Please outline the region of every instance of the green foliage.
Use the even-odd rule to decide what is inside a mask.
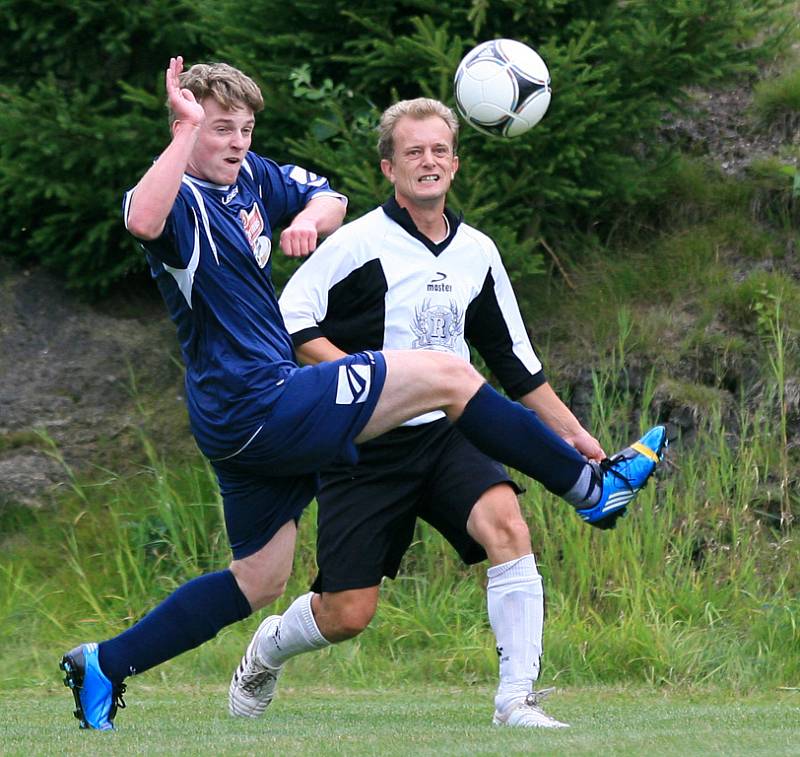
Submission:
[[[143,271],[143,257],[121,224],[122,191],[134,184],[163,146],[168,135],[162,100],[161,72],[177,49],[194,56],[207,53],[185,25],[191,11],[167,2],[111,5],[99,2],[54,3],[50,0],[10,1],[0,8],[0,253],[27,262],[39,262],[59,273],[65,285],[89,295],[101,294],[134,271]]]
[[[800,69],[793,65],[791,69],[773,78],[767,79],[756,85],[754,92],[753,109],[763,124],[767,126],[776,126],[787,122],[796,124],[800,115]]]
[[[500,241],[513,276],[542,271],[542,241],[573,249],[577,233],[609,233],[613,217],[636,201],[662,193],[654,168],[666,160],[666,149],[654,138],[663,112],[681,104],[685,87],[746,73],[789,39],[773,30],[794,28],[784,15],[792,4],[781,0],[670,0],[666,2],[475,0],[469,2],[334,0],[229,0],[121,5],[10,0],[0,11],[0,252],[27,261],[38,261],[60,272],[66,285],[93,296],[143,268],[141,254],[122,229],[119,210],[122,191],[135,182],[167,140],[161,103],[162,73],[170,56],[181,53],[190,62],[224,58],[251,74],[263,89],[267,103],[253,147],[283,162],[298,161],[325,173],[351,196],[351,218],[381,201],[389,189],[377,171],[373,127],[381,110],[397,97],[434,96],[452,104],[452,75],[461,56],[477,41],[498,36],[515,37],[541,50],[553,75],[554,99],[546,119],[530,134],[512,141],[490,139],[464,128],[462,143],[463,168],[451,197],[453,206]],[[289,274],[289,263],[277,270],[278,280]]]
[[[666,161],[667,150],[653,138],[665,111],[682,104],[686,85],[707,83],[753,70],[755,62],[779,44],[777,35],[756,44],[752,30],[773,24],[785,3],[588,2],[474,2],[467,8],[427,2],[375,3],[336,1],[327,3],[324,12],[309,1],[284,10],[270,38],[259,37],[256,29],[236,29],[224,48],[231,57],[269,74],[272,81],[292,81],[300,67],[314,94],[294,88],[292,111],[306,113],[307,123],[299,119],[286,143],[291,153],[330,176],[351,196],[351,213],[360,214],[384,197],[374,155],[374,137],[364,128],[377,121],[378,113],[398,97],[433,96],[453,105],[452,76],[462,55],[480,39],[510,35],[540,49],[553,75],[554,99],[546,118],[531,134],[516,140],[490,139],[466,127],[461,133],[462,168],[451,194],[450,203],[472,222],[503,242],[502,251],[513,276],[543,270],[541,240],[567,239],[577,230],[603,233],[620,209],[664,191],[655,168]],[[246,4],[273,18],[279,13],[274,0]],[[304,44],[299,48],[293,35],[297,29]],[[286,113],[275,116],[284,128]]]
[[[784,158],[776,157],[756,160],[748,167],[753,189],[752,209],[755,217],[787,230],[795,229],[800,218],[800,170],[798,170],[798,161],[800,154],[795,150],[793,155],[788,155]]]

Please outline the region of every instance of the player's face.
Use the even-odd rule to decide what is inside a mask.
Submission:
[[[216,184],[227,185],[235,182],[245,156],[250,147],[255,120],[253,112],[248,107],[240,107],[229,110],[224,108],[212,98],[208,96],[202,102],[205,113],[205,120],[200,128],[197,140],[191,154],[187,168],[188,173],[196,177]]]
[[[400,204],[430,208],[444,205],[445,198],[458,167],[458,158],[453,151],[453,136],[445,121],[437,116],[420,119],[404,116],[396,123],[394,131],[394,155],[392,160],[381,160],[381,168],[385,176],[395,186],[395,194]]]

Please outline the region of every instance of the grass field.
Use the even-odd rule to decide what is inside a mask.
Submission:
[[[531,754],[698,755],[800,755],[800,690],[771,690],[741,696],[709,689],[660,691],[652,688],[591,687],[559,690],[548,701],[548,711],[571,724],[571,729],[558,731],[497,729],[490,725],[492,691],[485,687],[457,688],[405,687],[386,690],[285,687],[262,720],[231,719],[226,712],[226,688],[221,685],[171,688],[134,681],[128,707],[117,716],[117,733],[80,732],[70,713],[72,700],[67,690],[56,686],[0,693],[0,755],[89,755],[134,754],[192,755],[382,755],[503,755]]]

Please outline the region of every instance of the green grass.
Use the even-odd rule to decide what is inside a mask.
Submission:
[[[706,174],[690,164],[677,172],[684,184],[666,232],[652,235],[633,257],[606,255],[575,278],[581,290],[566,298],[556,292],[542,299],[543,312],[553,309],[551,339],[566,339],[574,364],[590,371],[593,390],[584,407],[587,424],[611,453],[667,414],[694,417],[693,439],[676,439],[664,464],[616,531],[602,533],[586,527],[563,503],[527,480],[522,504],[544,581],[548,607],[541,686],[635,685],[656,693],[713,686],[729,699],[738,693],[800,686],[800,541],[788,515],[800,518],[800,453],[785,443],[797,415],[788,380],[798,375],[800,288],[788,274],[753,264],[777,256],[763,227],[747,232],[747,195],[719,176],[709,185]],[[0,688],[53,685],[58,657],[77,642],[107,638],[127,628],[186,579],[227,565],[228,551],[213,473],[197,454],[166,462],[149,438],[143,438],[145,462],[137,468],[69,475],[55,509],[7,510],[0,518]],[[292,660],[292,681],[298,686],[373,687],[450,685],[458,701],[496,680],[497,662],[485,607],[485,564],[466,569],[436,532],[421,523],[396,581],[384,583],[375,621],[354,641]],[[150,673],[168,687],[225,682],[259,620],[255,617],[223,630],[216,639]],[[302,518],[293,575],[286,594],[267,611],[280,612],[307,587],[315,572],[314,507]],[[676,288],[685,296],[675,320]]]
[[[39,688],[0,694],[0,750],[5,755],[110,755],[115,754],[216,755],[274,754],[283,755],[342,754],[350,757],[382,755],[487,755],[556,754],[675,755],[797,755],[800,742],[800,691],[764,691],[744,697],[707,689],[690,689],[662,692],[647,688],[599,687],[560,690],[548,700],[548,711],[571,724],[571,729],[556,731],[499,729],[491,727],[492,691],[485,687],[449,688],[435,686],[358,689],[285,686],[263,719],[252,721],[227,717],[225,686],[170,687],[133,680],[128,709],[119,712],[117,733],[80,732],[70,713],[72,698],[64,688]]]
[[[761,687],[797,686],[800,676],[800,544],[780,516],[798,506],[790,475],[796,461],[780,447],[771,391],[764,393],[766,405],[728,407],[739,433],[733,438],[723,424],[721,403],[702,402],[685,390],[682,402],[704,416],[691,447],[677,442],[630,514],[614,532],[589,529],[562,502],[528,481],[522,503],[545,584],[548,607],[541,686],[633,683],[665,686],[712,685],[735,692]],[[50,682],[58,655],[78,642],[105,639],[125,629],[185,580],[228,563],[218,494],[208,465],[197,459],[180,468],[170,467],[146,444],[150,463],[130,474],[104,473],[87,482],[72,477],[71,493],[60,501],[58,512],[42,511],[20,520],[0,553],[0,688]],[[497,677],[497,663],[485,608],[485,565],[465,568],[439,535],[421,523],[396,581],[385,582],[377,615],[368,630],[353,642],[293,660],[294,680],[307,685],[323,678],[337,685],[369,685],[377,679],[387,686],[436,681],[457,686],[490,685]],[[633,388],[625,368],[631,349],[631,313],[619,311],[617,342],[595,374],[591,418],[609,452],[635,438],[656,419],[650,414],[659,390],[654,374]],[[253,618],[229,628],[201,649],[159,667],[159,676],[172,684],[225,681],[258,621]],[[293,576],[286,594],[268,610],[280,612],[307,587],[315,571],[315,511],[312,507],[301,522]],[[763,363],[785,364],[785,352],[765,339]],[[667,382],[663,391],[675,402],[676,390]],[[763,379],[771,386],[782,369]]]

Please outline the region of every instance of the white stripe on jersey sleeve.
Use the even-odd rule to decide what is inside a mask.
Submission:
[[[164,269],[173,276],[190,309],[192,306],[191,297],[194,277],[199,264],[200,254],[199,225],[196,213],[192,208],[192,212],[194,219],[194,242],[192,255],[186,269],[180,269],[171,267],[163,263]]]
[[[289,178],[299,184],[307,186],[321,186],[325,184],[327,179],[309,171],[299,166],[293,166],[289,174]]]
[[[347,196],[332,190],[324,190],[322,191],[317,191],[311,194],[309,201],[316,198],[321,197],[332,197],[338,199],[343,202],[346,207],[349,201]]]
[[[128,222],[130,207],[134,190],[132,189],[125,193],[124,197],[124,201],[123,218],[125,228],[128,229]]]
[[[210,226],[207,211],[201,194],[197,188],[184,175],[182,182],[190,188],[198,204],[203,222],[204,229],[212,252],[217,263],[219,266],[218,252],[210,231]],[[197,223],[197,218],[195,214],[195,220]]]
[[[491,271],[494,282],[495,295],[512,341],[512,350],[514,354],[531,374],[536,374],[542,370],[542,365],[532,346],[508,275],[496,246],[492,243],[491,258]]]

